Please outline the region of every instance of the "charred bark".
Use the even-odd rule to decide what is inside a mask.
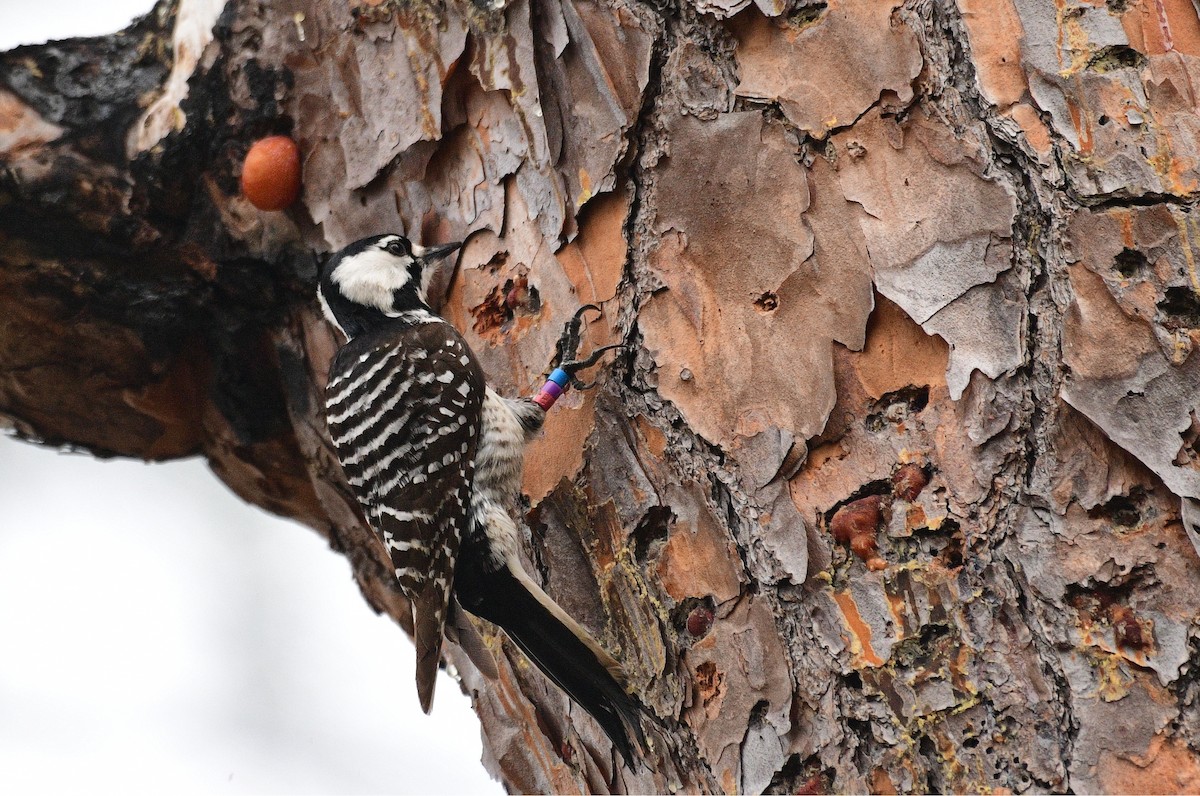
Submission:
[[[495,635],[500,678],[486,681],[453,644],[446,649],[483,722],[487,765],[514,791],[1179,791],[1200,789],[1200,557],[1200,366],[1191,354],[1200,331],[1195,212],[1200,169],[1195,83],[1200,74],[1200,21],[1188,1],[937,0],[695,0],[688,4],[601,0],[263,2],[183,0],[108,38],[24,47],[0,57],[0,411],[21,437],[103,455],[162,459],[201,454],[239,496],[315,528],[350,559],[367,602],[401,621],[407,612],[330,451],[319,401],[334,341],[312,299],[318,257],[364,234],[399,230],[422,242],[469,238],[449,306],[497,386],[512,393],[534,389],[564,320],[584,301],[606,308],[590,340],[631,344],[594,393],[571,393],[551,415],[526,469],[531,564],[555,598],[622,659],[658,724],[645,770],[617,772],[600,730]],[[260,213],[237,194],[238,163],[256,137],[288,133],[304,154],[304,195],[287,213]]]

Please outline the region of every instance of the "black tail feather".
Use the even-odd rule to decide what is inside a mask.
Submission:
[[[595,718],[607,734],[628,767],[635,768],[634,750],[628,730],[632,729],[639,746],[644,747],[645,741],[641,724],[641,711],[637,702],[610,673],[611,662],[602,661],[593,649],[555,615],[508,568],[486,573],[482,567],[465,567],[463,561],[456,575],[455,587],[462,606],[475,615],[499,625],[534,664],[563,691]]]

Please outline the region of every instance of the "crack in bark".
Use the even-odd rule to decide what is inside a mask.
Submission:
[[[923,52],[930,45],[949,49],[946,61],[953,67],[948,77],[957,94],[953,99],[931,94],[927,98],[935,108],[948,101],[962,103],[968,109],[964,117],[979,119],[986,134],[991,166],[1002,174],[1018,200],[1013,231],[1014,268],[1025,264],[1029,278],[1024,294],[1027,302],[1025,362],[1010,376],[1021,384],[1025,432],[1021,438],[1021,457],[1016,461],[1018,492],[1007,496],[992,492],[999,511],[989,529],[996,532],[987,547],[989,560],[1003,565],[1010,589],[1015,587],[1022,617],[1031,632],[1041,663],[1054,679],[1060,709],[1064,760],[1069,762],[1079,727],[1074,715],[1072,690],[1053,646],[1025,594],[1029,587],[1007,554],[1013,528],[1018,527],[1024,507],[1042,503],[1035,491],[1041,457],[1054,448],[1049,438],[1054,426],[1054,400],[1066,374],[1059,355],[1061,315],[1053,295],[1063,289],[1062,279],[1044,253],[1055,251],[1064,225],[1062,207],[1050,197],[1056,196],[1053,186],[1040,185],[1042,169],[1000,126],[994,107],[980,95],[965,23],[954,2],[918,2],[905,4],[923,23],[924,30],[941,29],[945,36],[920,36]],[[1070,790],[1070,769],[1064,765],[1061,787]],[[1049,323],[1039,323],[1043,315],[1049,316]]]

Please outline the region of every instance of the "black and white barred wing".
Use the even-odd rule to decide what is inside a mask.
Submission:
[[[347,478],[367,518],[388,549],[401,590],[412,603],[417,660],[417,687],[423,710],[430,710],[459,544],[469,527],[473,471],[485,385],[482,371],[458,331],[439,320],[408,328],[362,346],[357,339],[338,352],[326,392],[328,424]]]

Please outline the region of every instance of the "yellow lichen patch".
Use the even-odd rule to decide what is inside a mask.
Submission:
[[[1070,77],[1084,68],[1091,53],[1089,38],[1081,23],[1082,9],[1077,6],[1070,5],[1064,0],[1055,0],[1056,13],[1058,56],[1060,67],[1059,74],[1063,77]],[[1064,53],[1068,57],[1064,61]]]
[[[1191,225],[1192,221],[1189,215],[1172,212],[1171,214],[1179,229],[1180,245],[1186,265],[1189,279],[1191,283],[1193,291],[1200,295],[1200,274],[1198,274],[1194,251],[1192,243]]]
[[[1097,678],[1096,695],[1105,702],[1116,702],[1129,694],[1129,687],[1133,680],[1123,668],[1119,657],[1102,653],[1096,656],[1094,663]]]
[[[580,169],[578,173],[581,187],[580,192],[575,201],[577,209],[581,207],[592,198],[592,185],[590,176],[585,169]]]

